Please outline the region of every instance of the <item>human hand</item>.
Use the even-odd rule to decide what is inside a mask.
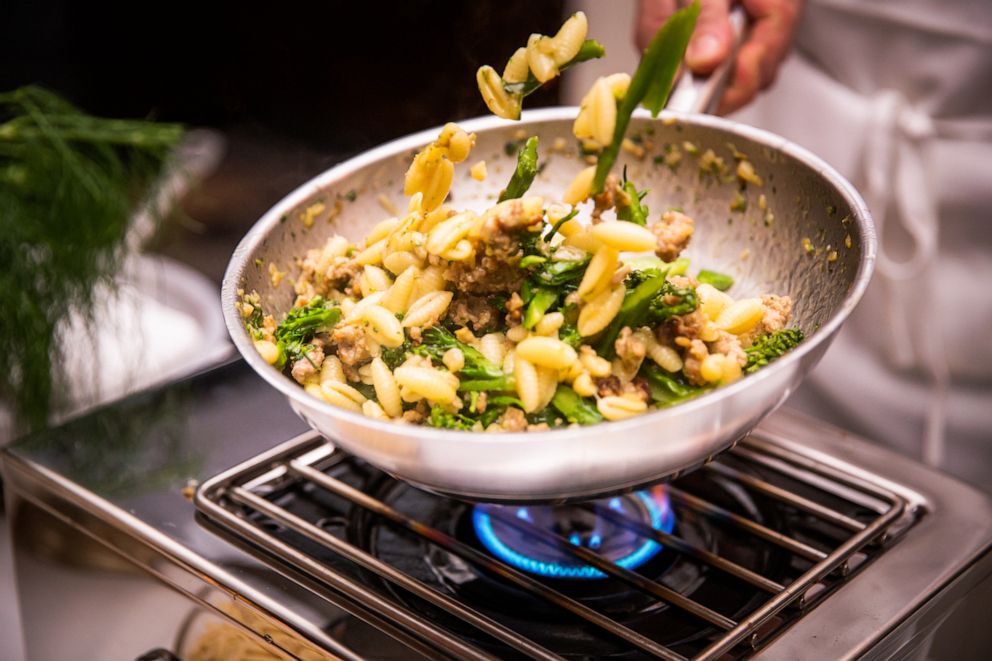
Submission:
[[[728,114],[751,102],[760,90],[764,89],[772,83],[779,67],[787,54],[800,16],[803,0],[739,0],[751,20],[750,32],[738,52],[733,73],[717,110],[718,114]],[[686,64],[694,73],[706,75],[710,73],[729,56],[734,41],[728,17],[731,0],[701,0],[701,10],[694,33],[686,53]],[[645,49],[657,30],[678,7],[678,0],[639,0],[635,29],[635,40],[639,48]]]

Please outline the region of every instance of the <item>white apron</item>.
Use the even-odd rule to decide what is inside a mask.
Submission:
[[[801,144],[831,163],[863,193],[879,228],[879,262],[867,294],[821,363],[789,403],[947,470],[992,492],[992,2],[968,0],[906,0],[887,2],[864,0],[809,0],[794,52],[771,90],[733,118],[766,128]]]

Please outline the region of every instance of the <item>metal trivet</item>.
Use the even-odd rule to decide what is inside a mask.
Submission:
[[[375,591],[274,533],[274,528],[284,528],[423,600],[522,655],[540,659],[563,658],[468,604],[457,596],[440,591],[325,530],[320,519],[309,521],[277,504],[278,496],[297,486],[327,491],[497,577],[550,607],[563,610],[651,657],[681,661],[687,657],[601,613],[541,581],[440,530],[428,526],[324,472],[346,457],[316,435],[308,432],[219,475],[203,484],[195,496],[196,507],[211,521],[253,545],[274,566],[319,595],[333,595],[336,605],[374,624],[406,644],[431,656],[443,654],[466,659],[492,659],[493,654],[463,635],[429,620],[401,601]],[[575,557],[640,592],[681,611],[718,632],[693,659],[716,659],[727,653],[741,654],[740,643],[755,649],[785,628],[780,613],[788,607],[802,614],[881,552],[883,545],[906,530],[913,521],[905,500],[888,489],[791,451],[755,433],[730,452],[733,462],[718,459],[702,469],[734,482],[747,491],[845,533],[843,541],[829,548],[796,538],[728,510],[686,490],[680,479],[667,487],[674,504],[719,526],[729,526],[744,539],[757,538],[812,566],[785,585],[680,537],[631,520],[614,521],[712,569],[734,577],[767,595],[762,604],[737,621],[632,570],[616,565],[589,548],[573,545],[555,533],[531,527],[528,532],[544,542],[561,546]],[[867,520],[860,520],[748,472],[747,465],[773,474],[871,512]],[[518,527],[530,524],[509,516],[504,522]],[[603,511],[606,516],[622,517],[614,512]]]

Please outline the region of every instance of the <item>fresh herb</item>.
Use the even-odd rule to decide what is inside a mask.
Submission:
[[[17,432],[45,427],[51,411],[63,404],[53,381],[64,361],[64,346],[81,338],[60,338],[70,313],[78,313],[88,333],[95,327],[96,298],[101,285],[111,287],[125,250],[125,238],[133,213],[149,200],[149,191],[167,163],[170,152],[184,134],[180,125],[98,118],[86,114],[50,91],[31,86],[0,94],[0,311],[0,398],[9,403]]]
[[[640,375],[646,378],[650,388],[652,400],[661,407],[667,407],[697,396],[703,393],[705,389],[687,383],[681,374],[672,374],[653,364],[645,364],[640,371]]]
[[[559,71],[563,71],[575,65],[588,60],[602,58],[605,54],[605,49],[597,40],[587,39],[583,43],[579,51],[574,58],[559,67]],[[518,83],[509,83],[503,82],[503,87],[506,92],[510,94],[519,94],[525,97],[539,89],[543,85],[530,73],[526,81]]]
[[[708,284],[721,291],[725,291],[733,286],[734,280],[732,276],[714,271],[703,269],[697,274],[696,279],[702,284]]]
[[[745,349],[747,357],[747,362],[744,368],[744,373],[752,373],[780,357],[801,343],[804,339],[804,332],[798,328],[790,328],[777,331],[757,337],[751,346]]]
[[[572,388],[564,385],[559,385],[551,401],[551,405],[561,413],[568,422],[583,425],[595,424],[604,420],[602,415],[591,401],[578,395]]]
[[[464,356],[465,364],[459,372],[460,383],[459,391],[512,391],[514,387],[512,377],[506,374],[496,365],[490,361],[478,350],[458,340],[450,331],[439,326],[434,326],[424,331],[422,344],[413,349],[414,353],[426,355],[439,362],[442,361],[444,353],[453,348],[458,348]]]
[[[700,11],[699,1],[695,0],[691,6],[674,12],[656,33],[641,59],[624,97],[618,105],[616,122],[612,142],[603,151],[598,160],[593,185],[593,193],[602,192],[606,179],[617,157],[632,114],[639,104],[643,104],[656,117],[666,102],[671,89],[678,66],[682,61]]]
[[[516,168],[506,188],[501,192],[497,201],[501,202],[510,199],[514,199],[522,197],[530,187],[538,172],[538,158],[537,149],[539,140],[537,136],[533,136],[528,139],[523,148],[518,152]]]

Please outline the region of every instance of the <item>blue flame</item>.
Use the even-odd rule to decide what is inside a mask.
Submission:
[[[540,560],[525,555],[509,547],[494,531],[492,518],[478,505],[473,512],[473,522],[477,535],[484,546],[498,558],[517,568],[541,576],[566,579],[601,579],[607,577],[603,572],[576,559],[574,565]],[[661,504],[648,492],[642,491],[634,494],[645,506],[650,518],[650,526],[670,534],[674,527],[674,514],[669,505],[667,496]],[[664,547],[651,539],[645,539],[632,553],[613,561],[618,565],[627,569],[634,569],[657,555]],[[589,537],[588,548],[596,550],[602,547],[602,537],[597,531]],[[624,507],[619,496],[609,500],[606,506],[621,513]],[[516,512],[516,517],[532,522],[532,517],[527,508],[521,507]],[[570,544],[578,546],[582,543],[580,535],[574,531],[567,540]]]

